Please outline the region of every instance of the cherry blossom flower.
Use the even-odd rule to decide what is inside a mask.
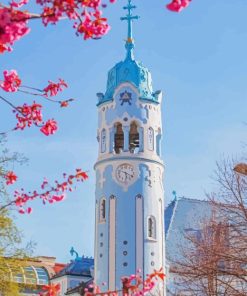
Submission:
[[[49,85],[48,86],[44,88],[44,92],[46,96],[56,96],[58,92],[63,91],[63,89],[68,87],[68,86],[64,80],[61,79],[60,78],[58,83],[55,83],[51,81],[49,81]]]
[[[28,21],[34,19],[41,18],[44,25],[46,26],[50,23],[55,24],[63,18],[68,18],[74,22],[73,28],[74,27],[78,36],[82,35],[85,40],[91,38],[96,39],[100,38],[109,31],[110,27],[107,23],[107,18],[102,18],[100,8],[107,8],[106,4],[101,4],[101,0],[61,0],[57,1],[45,0],[36,0],[36,3],[42,6],[42,14],[34,14],[25,10],[24,12],[19,9],[24,5],[28,3],[28,0],[11,0],[9,6],[0,6],[0,53],[3,53],[7,51],[11,51],[11,46],[18,40],[30,32],[30,28],[28,26]],[[109,3],[115,3],[117,0],[109,0]]]
[[[0,42],[0,54],[4,53],[6,51],[13,51],[11,50],[13,49],[5,44],[1,44]]]
[[[28,34],[30,30],[27,26],[30,16],[27,12],[23,12],[18,10],[13,9],[13,7],[0,7],[0,48],[1,48],[0,52],[2,53],[7,50],[10,50],[10,45],[13,45],[14,42],[18,40],[25,35]]]
[[[22,6],[27,4],[29,1],[30,0],[21,0],[18,2],[17,2],[13,0],[10,2],[10,6],[13,7],[18,8],[22,7]]]
[[[60,289],[60,284],[51,284],[49,285],[44,285],[42,288],[42,290],[45,292],[38,294],[41,296],[57,296],[59,291],[60,291],[61,287]]]
[[[51,200],[57,202],[64,200],[65,196],[64,194],[60,195],[53,195]]]
[[[57,126],[57,122],[55,120],[51,119],[49,120],[44,124],[40,130],[41,132],[47,136],[48,136],[55,133],[56,132],[58,128]]]
[[[42,115],[41,111],[42,105],[38,104],[35,102],[34,101],[32,105],[23,104],[23,106],[20,106],[16,107],[17,112],[16,117],[18,122],[15,129],[19,129],[23,130],[24,128],[32,126],[33,124],[38,125],[40,125],[42,122]]]
[[[172,2],[167,5],[166,4],[167,9],[169,9],[171,11],[176,12],[180,12],[190,4],[191,0],[172,0]]]
[[[61,101],[60,104],[61,107],[67,107],[69,105],[68,101]]]
[[[33,95],[40,98],[40,99],[48,101],[59,104],[63,108],[68,107],[70,102],[74,101],[74,99],[60,100],[56,100],[49,97],[54,96],[68,87],[67,83],[63,79],[59,79],[57,83],[50,81],[48,85],[43,89],[36,88],[22,85],[22,81],[18,75],[16,70],[5,70],[3,73],[4,79],[2,82],[0,79],[0,89],[9,92],[15,92],[17,91],[29,95]],[[31,127],[33,125],[40,127],[40,131],[47,136],[55,133],[58,130],[57,123],[54,119],[43,121],[42,109],[42,105],[34,101],[33,104],[29,104],[25,103],[21,106],[15,106],[11,101],[7,99],[0,95],[0,100],[6,103],[13,108],[13,111],[16,115],[17,123],[15,127],[11,131],[19,130],[23,130],[27,127]]]
[[[77,35],[83,35],[84,40],[91,38],[95,39],[100,38],[108,32],[110,28],[107,23],[107,19],[101,17],[102,13],[99,9],[101,4],[101,0],[86,0],[80,1],[76,0],[72,1],[65,0],[57,1],[41,0],[37,0],[37,3],[44,7],[43,10],[42,18],[44,25],[51,23],[55,24],[65,15],[70,19],[75,21],[73,26],[77,31]],[[114,0],[110,0],[109,3],[114,3]],[[102,5],[103,8],[107,6]]]
[[[88,177],[87,173],[83,171],[80,169],[76,169],[76,175],[75,176],[77,180],[87,180],[88,178]]]
[[[109,31],[110,27],[107,23],[107,19],[101,17],[101,12],[99,11],[95,11],[95,13],[91,14],[87,12],[85,12],[84,17],[84,21],[80,23],[77,27],[77,33],[82,34],[84,34],[84,39],[86,40],[92,38],[99,38],[106,34]]]
[[[23,189],[19,190],[15,190],[14,195],[14,200],[10,203],[15,205],[17,209],[20,214],[29,214],[33,211],[31,207],[25,207],[28,203],[38,198],[41,199],[44,205],[47,203],[52,204],[64,200],[66,191],[73,191],[73,185],[75,181],[79,182],[83,182],[87,180],[89,175],[85,172],[80,169],[76,169],[75,174],[71,175],[63,174],[64,181],[60,182],[56,181],[54,185],[51,185],[46,178],[41,185],[42,192],[35,191],[27,193]]]
[[[8,171],[10,172],[7,172],[4,176],[6,180],[6,184],[9,185],[15,183],[17,180],[17,175],[12,171]]]
[[[12,70],[8,71],[6,69],[3,73],[4,77],[4,81],[0,83],[0,86],[4,91],[9,92],[16,92],[21,84],[21,80],[18,75],[16,70]]]
[[[21,208],[17,211],[21,214],[31,214],[32,212],[32,208],[30,207],[29,206],[26,210],[22,208]]]

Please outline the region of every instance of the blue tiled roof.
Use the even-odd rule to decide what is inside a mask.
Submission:
[[[137,61],[132,58],[127,56],[125,60],[118,63],[108,72],[107,88],[105,94],[100,94],[98,105],[113,100],[113,95],[115,90],[121,83],[128,82],[132,83],[139,91],[141,100],[152,101],[150,102],[158,103],[157,94],[153,92],[151,74],[148,69],[144,67],[142,63]]]
[[[56,275],[55,277],[58,277],[64,275],[74,275],[87,276],[91,276],[91,268],[92,268],[94,264],[94,260],[93,258],[83,257],[79,257],[74,260],[72,260],[70,264],[69,264],[57,274]]]
[[[173,217],[177,201],[175,198],[167,207],[165,210],[164,216],[165,222],[165,237],[167,237],[168,231],[171,224],[172,217]]]

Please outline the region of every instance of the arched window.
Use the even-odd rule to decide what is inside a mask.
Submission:
[[[104,129],[102,129],[101,134],[101,153],[104,153],[106,150],[106,130]]]
[[[99,216],[99,221],[101,222],[105,222],[106,218],[106,199],[104,198],[102,198],[100,202],[100,206],[99,211],[100,211]]]
[[[152,127],[149,127],[148,130],[147,134],[148,150],[153,151],[154,149],[154,131]]]
[[[161,134],[161,130],[159,127],[158,132],[158,134],[156,136],[156,151],[158,156],[161,156],[161,140],[162,136]]]
[[[155,239],[156,239],[156,221],[154,216],[149,216],[148,219],[148,230],[147,228],[148,234],[148,238]]]
[[[114,144],[114,150],[116,154],[118,154],[122,152],[124,147],[124,135],[122,125],[121,123],[116,123],[115,126]]]
[[[139,151],[139,144],[140,138],[139,140],[138,124],[137,126],[136,122],[132,122],[130,126],[129,139],[129,151],[132,153],[138,153]]]

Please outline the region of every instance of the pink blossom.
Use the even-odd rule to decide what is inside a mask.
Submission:
[[[41,132],[47,136],[48,136],[55,133],[56,132],[58,128],[57,126],[57,122],[55,120],[51,119],[52,120],[49,120],[44,124],[40,130]]]
[[[28,207],[26,211],[27,215],[28,214],[32,213],[32,208],[30,207]]]
[[[48,203],[53,204],[53,203],[62,201],[65,197],[65,190],[70,190],[74,180],[83,181],[86,179],[81,176],[87,175],[86,176],[88,175],[80,169],[77,169],[75,174],[73,175],[69,175],[66,180],[61,183],[60,184],[57,180],[53,186],[45,179],[40,188],[46,191],[40,193],[36,191],[25,193],[24,189],[19,190],[21,191],[15,190],[14,194],[15,200],[14,198],[13,202],[17,208],[18,212],[21,214],[29,214],[32,212],[32,208],[28,207],[26,208],[27,203],[37,198],[40,198],[44,204]],[[77,176],[78,172],[80,175],[80,177]],[[67,184],[69,183],[70,185]]]
[[[52,196],[52,200],[56,202],[62,201],[65,197],[65,195],[61,194],[63,195],[54,195]]]
[[[23,104],[23,106],[19,106],[16,108],[19,112],[16,115],[18,122],[16,126],[16,129],[20,129],[23,130],[24,128],[32,126],[32,124],[38,125],[42,123],[42,115],[41,111],[42,105],[38,104],[35,102],[34,101],[32,105]]]
[[[4,53],[6,51],[13,51],[11,50],[13,49],[5,44],[1,44],[0,42],[0,54]]]
[[[4,177],[5,177],[6,181],[6,184],[9,185],[15,183],[17,180],[17,175],[12,171],[10,171],[6,173]]]
[[[6,51],[6,47],[9,51],[11,45],[25,35],[29,33],[30,29],[27,27],[28,21],[30,17],[28,13],[13,9],[12,7],[10,8],[4,7],[0,7],[0,49],[1,47],[0,53],[2,53]]]
[[[48,96],[56,96],[59,91],[63,91],[63,88],[67,88],[68,86],[64,80],[61,79],[60,78],[58,83],[55,83],[51,81],[50,80],[48,86],[45,88],[44,89],[45,95]]]
[[[46,178],[45,178],[42,184],[41,185],[41,189],[44,189],[48,184],[48,182]]]
[[[29,0],[21,0],[18,2],[17,2],[13,0],[10,2],[10,6],[13,7],[18,8],[22,7],[22,6],[27,4]]]
[[[25,214],[25,210],[22,208],[17,211],[21,214]]]
[[[167,9],[169,9],[171,11],[175,12],[179,12],[183,10],[185,8],[190,4],[191,0],[172,0],[172,2],[167,5],[166,4]]]
[[[18,75],[16,70],[12,70],[8,71],[6,69],[3,73],[4,77],[4,81],[0,83],[0,87],[7,92],[16,92],[21,84],[21,80]]]
[[[101,13],[100,11],[96,11],[93,13],[84,12],[84,20],[77,27],[77,33],[79,34],[83,34],[85,40],[92,38],[99,38],[106,34],[109,31],[110,27],[107,23],[107,19],[101,17]]]

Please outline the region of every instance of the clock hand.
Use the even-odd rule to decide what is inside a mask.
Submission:
[[[125,176],[129,176],[132,177],[135,176],[130,174],[130,173],[123,171],[121,172],[125,173]]]

